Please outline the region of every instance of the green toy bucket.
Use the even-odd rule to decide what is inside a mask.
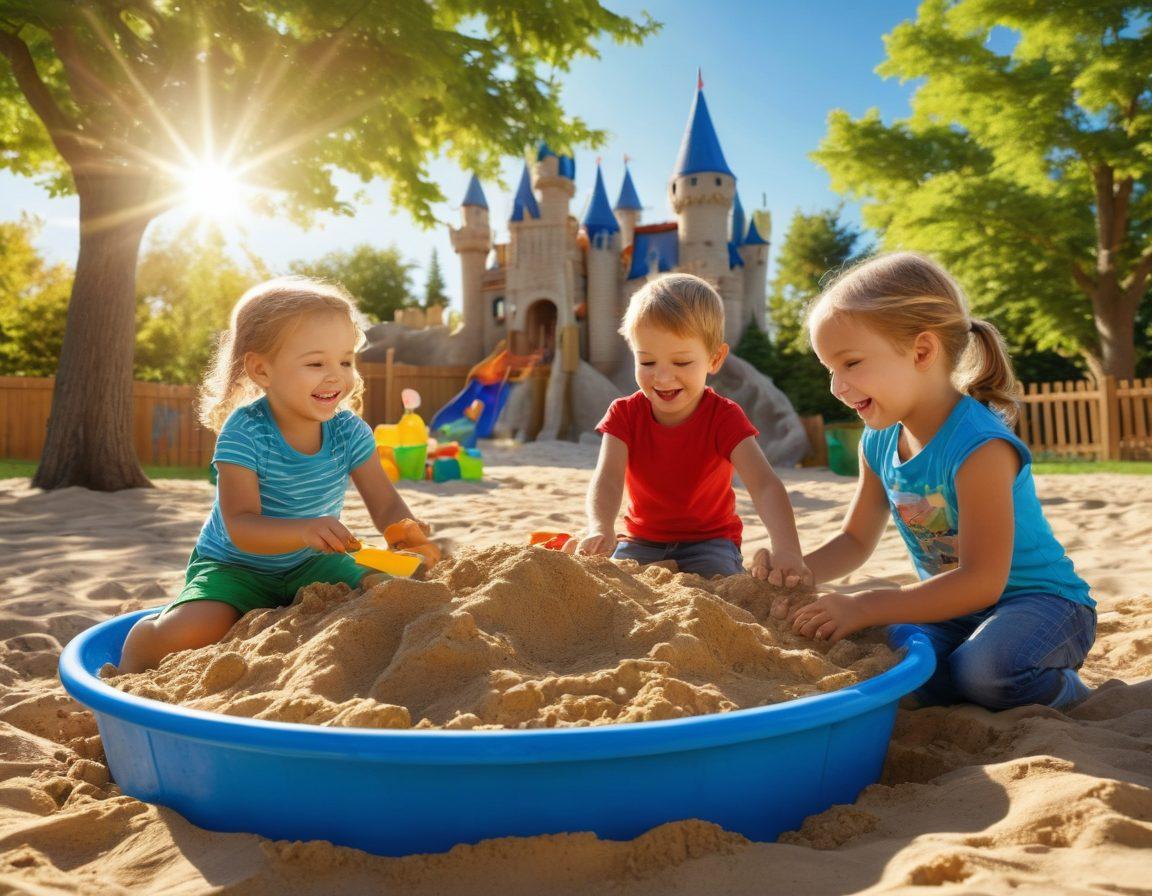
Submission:
[[[479,451],[476,449],[466,449],[458,455],[457,459],[459,463],[461,478],[465,480],[478,480],[482,479],[483,471],[483,461]]]
[[[411,480],[423,480],[425,476],[425,468],[427,449],[426,443],[412,446],[397,446],[393,448],[395,459],[401,478]]]
[[[825,436],[828,452],[828,466],[834,472],[840,475],[856,477],[859,473],[858,456],[858,448],[863,429],[861,424],[844,423],[832,425],[825,428]]]

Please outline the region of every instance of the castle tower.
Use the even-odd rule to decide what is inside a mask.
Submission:
[[[769,240],[760,235],[754,216],[750,222],[743,242],[739,247],[739,253],[744,262],[744,297],[745,319],[742,325],[746,327],[749,320],[754,320],[761,331],[767,331],[766,289],[767,267],[769,251]]]
[[[540,192],[540,216],[543,221],[553,224],[565,224],[569,215],[569,202],[575,194],[575,162],[570,156],[556,155],[545,142],[540,142],[535,167],[534,187]]]
[[[482,288],[485,262],[491,246],[492,233],[489,223],[489,211],[485,196],[478,180],[473,173],[461,207],[462,225],[458,228],[450,228],[450,237],[453,248],[460,257],[462,272],[462,309],[463,325],[458,336],[468,347],[468,356],[478,361],[484,356],[484,326],[486,318]]]
[[[621,250],[632,245],[635,228],[641,221],[642,207],[635,188],[626,161],[625,163],[625,173],[618,199],[615,206],[616,218],[620,226],[620,234]]]
[[[679,219],[679,269],[702,277],[720,288],[722,278],[730,278],[729,215],[733,205],[736,179],[726,162],[713,126],[702,88],[699,81],[687,128],[683,137],[674,173],[670,181],[670,202]]]
[[[615,367],[620,347],[620,338],[617,332],[616,298],[620,288],[619,279],[620,227],[609,205],[601,171],[598,164],[594,191],[582,224],[588,239],[587,266],[588,360],[601,373],[609,376]]]

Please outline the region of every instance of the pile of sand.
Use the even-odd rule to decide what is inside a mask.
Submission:
[[[535,547],[496,545],[439,564],[430,581],[394,579],[364,591],[320,583],[301,590],[291,606],[248,613],[220,643],[170,656],[154,671],[117,677],[109,666],[110,683],[136,695],[211,711],[270,720],[351,727],[464,729],[566,727],[670,719],[765,705],[853,685],[894,665],[896,656],[880,642],[845,640],[832,647],[796,637],[767,616],[776,589],[749,576],[711,579],[599,558],[579,558]]]

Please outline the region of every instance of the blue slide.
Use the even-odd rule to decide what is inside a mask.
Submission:
[[[447,433],[450,437],[457,421],[467,421],[464,412],[474,400],[479,399],[484,403],[484,409],[474,428],[466,427],[472,431],[468,433],[461,432],[461,437],[457,439],[466,447],[475,447],[476,439],[490,437],[508,396],[508,384],[505,378],[486,385],[475,378],[470,378],[462,391],[441,408],[432,419],[429,429],[431,433],[438,438],[437,432],[443,427],[447,428]]]

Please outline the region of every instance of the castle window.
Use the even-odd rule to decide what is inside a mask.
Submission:
[[[690,185],[692,186],[696,186],[698,181],[697,177],[693,176],[690,180]]]
[[[676,186],[675,182],[673,182],[672,187],[672,193],[675,194],[676,190]]]
[[[504,297],[501,296],[494,299],[492,303],[492,313],[493,317],[497,323],[503,323],[505,320],[505,302]]]
[[[722,185],[722,181],[720,177],[716,177],[715,182],[716,182],[716,186],[720,186]]]

